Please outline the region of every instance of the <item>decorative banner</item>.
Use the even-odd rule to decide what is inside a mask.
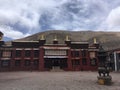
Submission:
[[[66,56],[44,56],[44,58],[69,58]]]
[[[45,55],[57,55],[62,56],[63,55],[67,55],[67,51],[65,50],[45,50]]]

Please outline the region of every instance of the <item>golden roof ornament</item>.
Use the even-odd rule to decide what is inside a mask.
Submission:
[[[98,43],[97,42],[95,37],[94,40],[94,44]]]
[[[70,41],[68,34],[66,37],[66,41]]]
[[[54,41],[57,41],[57,36],[55,35]]]
[[[45,36],[43,34],[39,37],[40,39],[41,40],[45,40]]]

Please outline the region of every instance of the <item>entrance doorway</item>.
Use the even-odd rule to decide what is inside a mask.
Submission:
[[[55,67],[59,67],[61,69],[67,68],[67,58],[45,58],[44,61],[45,59],[44,64],[45,68],[50,69],[54,68]]]
[[[60,66],[60,61],[62,60],[56,59],[52,59],[52,66]]]

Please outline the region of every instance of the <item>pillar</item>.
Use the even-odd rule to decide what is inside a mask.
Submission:
[[[30,55],[31,61],[31,65],[30,63],[31,67],[30,65],[31,69],[30,67],[31,71],[34,70],[34,51],[32,47],[31,49],[31,57]]]
[[[71,49],[69,49],[68,52],[68,58],[67,62],[68,66],[68,70],[72,70],[72,66],[71,57]]]
[[[12,54],[11,53],[12,56],[10,62],[10,66],[12,72],[15,68],[15,50],[17,49],[13,48],[11,52]]]
[[[24,59],[25,55],[25,51],[26,50],[22,49],[22,53],[21,60],[21,70],[25,70],[25,63],[24,65],[25,60]]]
[[[43,47],[40,47],[40,49],[39,53],[40,51],[39,55],[40,53],[39,58],[39,69],[40,71],[44,71],[44,51]]]
[[[117,55],[115,51],[114,53],[114,61],[115,71],[117,71],[117,59],[116,55]]]

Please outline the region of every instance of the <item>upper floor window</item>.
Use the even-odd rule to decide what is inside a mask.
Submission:
[[[22,53],[22,51],[20,50],[16,50],[16,57],[21,57]]]
[[[83,49],[82,53],[82,57],[86,57],[87,54],[85,49],[84,51]]]
[[[30,57],[31,55],[31,51],[29,50],[25,50],[25,57]]]
[[[79,51],[72,51],[71,54],[72,57],[79,57],[80,56]]]
[[[34,57],[39,57],[39,50],[34,50]]]
[[[2,57],[8,58],[11,57],[11,51],[9,50],[4,50],[2,53]]]

